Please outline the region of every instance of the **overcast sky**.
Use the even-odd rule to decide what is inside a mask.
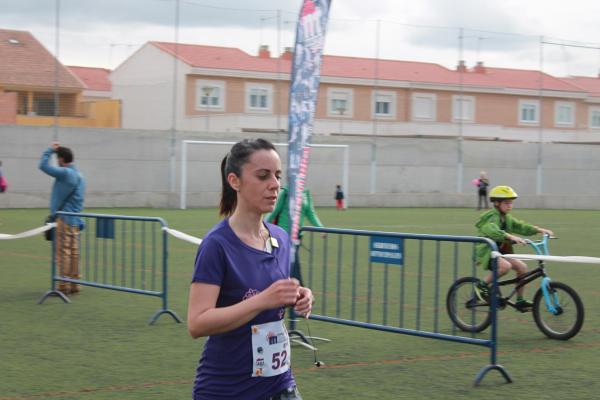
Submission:
[[[461,56],[470,66],[481,60],[488,66],[542,70],[558,76],[575,75],[597,76],[600,69],[600,0],[425,0],[415,1],[393,0],[333,0],[325,50],[326,54],[432,62],[453,68]],[[279,41],[281,48],[293,45],[295,25],[301,0],[179,0],[179,29],[175,29],[176,0],[60,0],[58,55],[63,64],[114,68],[147,41],[174,41],[177,32],[180,43],[204,44],[239,48],[255,55],[260,44],[268,44],[274,53]],[[0,0],[0,28],[29,31],[52,52],[56,53],[56,0]],[[562,44],[539,44],[543,36],[543,41]],[[464,32],[459,40],[461,26]]]

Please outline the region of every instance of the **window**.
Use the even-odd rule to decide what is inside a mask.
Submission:
[[[196,80],[196,110],[204,111],[209,110],[224,110],[225,98],[225,81],[200,80]]]
[[[412,97],[412,116],[413,120],[420,121],[436,121],[436,95],[429,93],[414,93]]]
[[[328,116],[335,117],[346,117],[351,118],[353,114],[353,90],[351,89],[339,88],[328,88],[327,97],[328,95],[328,111]]]
[[[271,84],[247,83],[246,86],[246,112],[272,112],[273,92],[273,88]]]
[[[375,91],[373,95],[373,102],[374,116],[377,117],[391,118],[395,117],[395,112],[396,96],[395,92]]]
[[[266,109],[268,106],[268,93],[266,89],[255,88],[250,90],[250,108]]]
[[[453,101],[453,121],[474,122],[474,108],[475,98],[472,96],[466,96],[456,95],[452,97]]]
[[[44,116],[53,116],[55,113],[55,95],[52,93],[48,93],[36,92],[33,96],[33,111],[35,115]],[[59,116],[62,114],[60,110],[56,110]],[[59,97],[59,104],[61,104],[60,99]]]
[[[389,115],[390,113],[390,109],[391,99],[387,96],[377,96],[377,99],[375,103],[375,112],[376,114],[385,115]]]
[[[537,124],[539,120],[539,101],[535,100],[519,100],[519,123],[524,124]]]
[[[575,107],[574,103],[568,102],[555,102],[555,126],[574,126],[574,113]]]
[[[201,105],[214,107],[219,105],[220,93],[220,87],[203,87],[203,95],[201,98]]]
[[[590,128],[595,129],[600,129],[600,107],[594,107],[590,108],[590,120],[589,124]]]
[[[348,108],[348,103],[347,99],[338,98],[334,98],[333,100],[332,98],[332,110],[334,110],[341,114],[343,114]]]

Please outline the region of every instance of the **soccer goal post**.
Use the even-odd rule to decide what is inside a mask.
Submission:
[[[187,140],[181,140],[181,161],[180,184],[180,209],[186,209],[187,205],[187,195],[188,187],[187,183],[188,179],[188,146],[197,145],[227,145],[231,146],[237,142],[219,141],[209,141]],[[345,195],[344,206],[347,207],[349,200],[349,145],[345,144],[311,144],[310,148],[338,148],[343,151],[342,174],[342,186]],[[282,147],[287,147],[289,143],[274,143],[275,146]]]

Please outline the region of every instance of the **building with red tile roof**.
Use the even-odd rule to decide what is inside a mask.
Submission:
[[[118,101],[106,100],[110,95],[110,83],[107,78],[110,71],[92,68],[92,73],[75,67],[76,74],[57,60],[30,32],[16,30],[0,29],[0,106],[4,110],[0,115],[0,124],[47,125],[57,124],[72,126],[91,126],[118,127],[120,122],[120,105]],[[87,101],[84,105],[82,100],[87,100],[102,97],[103,103]]]
[[[54,92],[56,86],[59,98],[59,116],[70,116],[75,115],[77,97],[83,89],[83,84],[28,32],[14,30],[0,29],[0,91],[4,93],[17,92],[17,114],[32,115],[54,115]]]
[[[32,87],[53,89],[58,82],[59,89],[63,92],[79,92],[83,87],[82,83],[66,68],[39,42],[27,31],[0,29],[0,83],[4,88],[19,87]]]
[[[112,85],[109,79],[110,69],[93,67],[71,66],[67,66],[68,70],[80,80],[85,87],[83,94],[83,98],[87,100],[91,99],[106,98],[112,98]]]
[[[591,96],[600,98],[600,74],[596,77],[591,77],[573,76],[561,79],[568,83],[577,87],[587,92]]]
[[[593,130],[600,130],[600,73],[597,77],[593,77],[571,76],[573,77],[561,78],[566,82],[583,90],[588,94],[587,100],[588,104],[589,112],[585,117],[587,117],[587,126]]]
[[[434,63],[324,55],[321,71],[320,87],[314,129],[316,134],[401,135],[457,135],[524,140],[537,140],[540,128],[544,130],[546,140],[573,139],[582,131],[594,132],[600,128],[589,124],[598,101],[589,88],[571,80],[558,78],[540,71],[490,67],[480,63],[469,68],[461,63],[453,70]],[[282,55],[272,56],[266,46],[261,46],[256,56],[235,48],[152,41],[147,43],[110,74],[115,97],[120,98],[126,111],[123,115],[123,127],[167,129],[172,128],[218,132],[237,131],[285,130],[292,54],[288,48]],[[177,65],[177,89],[173,90],[174,61]],[[172,104],[176,102],[174,120]]]

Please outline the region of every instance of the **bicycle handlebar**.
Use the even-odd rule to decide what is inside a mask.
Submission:
[[[550,239],[558,239],[558,237],[556,236],[550,236],[546,234],[544,234],[542,239],[540,240],[533,240],[526,238],[524,238],[525,242],[528,244],[539,244],[548,243],[546,242]]]
[[[537,240],[525,239],[525,242],[531,246],[535,250],[538,255],[549,255],[548,246],[548,240],[551,239],[557,239],[559,238],[555,236],[551,236],[547,234],[543,234],[543,236],[541,240]]]

